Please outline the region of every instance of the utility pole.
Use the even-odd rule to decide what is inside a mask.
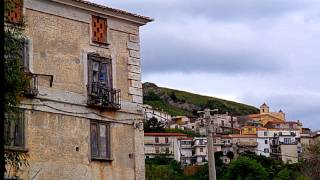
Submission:
[[[214,110],[206,109],[203,111],[198,111],[198,113],[204,113],[204,119],[206,119],[207,126],[206,129],[207,134],[208,152],[209,171],[209,180],[216,180],[216,176],[215,161],[213,149],[213,133],[216,133],[214,132],[213,132],[211,124],[211,116],[210,112],[214,112],[219,110],[217,109],[212,109]]]

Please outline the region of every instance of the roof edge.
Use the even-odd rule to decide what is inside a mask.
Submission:
[[[90,11],[112,17],[117,18],[135,23],[140,25],[141,26],[153,21],[155,20],[149,17],[145,16],[144,16],[118,9],[90,2],[91,1],[83,0],[51,0],[51,1],[62,4],[71,6],[89,11]]]

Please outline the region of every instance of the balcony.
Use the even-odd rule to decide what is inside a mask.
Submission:
[[[294,142],[279,142],[280,145],[296,145],[299,143],[296,141],[292,141]]]
[[[39,92],[38,88],[39,86],[39,79],[40,77],[49,78],[50,86],[51,87],[52,87],[53,79],[53,75],[41,74],[28,73],[30,72],[26,73],[25,72],[25,76],[29,81],[29,82],[26,86],[26,87],[23,92],[23,96],[31,98],[37,96]]]
[[[238,142],[236,143],[238,147],[254,147],[258,146],[258,143],[256,142]]]
[[[120,99],[120,90],[117,90],[112,88],[106,87],[106,85],[101,83],[97,83],[95,82],[91,84],[91,88],[89,89],[89,93],[88,100],[87,104],[92,107],[95,107],[103,109],[107,109],[118,110],[121,108]]]
[[[162,145],[167,146],[171,144],[173,142],[169,141],[158,141],[158,142],[150,140],[146,140],[145,139],[144,144],[149,145]]]
[[[193,145],[191,144],[181,144],[181,148],[185,149],[192,148],[193,148]]]
[[[207,146],[207,143],[196,143],[192,146],[195,147],[199,147],[197,146],[203,147]]]

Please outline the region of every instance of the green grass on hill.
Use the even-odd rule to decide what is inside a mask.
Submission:
[[[211,108],[209,109],[218,108],[220,113],[230,112],[233,115],[245,115],[257,113],[260,111],[255,107],[248,105],[231,101],[218,98],[201,95],[183,91],[161,87],[156,86],[155,84],[149,83],[143,83],[144,100],[144,104],[148,104],[157,109],[161,109],[170,114],[175,116],[178,115],[186,115],[188,116],[193,114],[194,109],[187,109],[174,106],[170,105],[166,99],[165,96],[176,102],[188,105],[195,105],[198,109]]]

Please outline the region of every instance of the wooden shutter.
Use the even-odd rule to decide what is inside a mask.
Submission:
[[[100,71],[101,69],[101,74],[104,74],[105,78],[103,82],[105,83],[106,87],[111,88],[113,87],[112,78],[112,69],[111,60],[109,59],[103,59],[101,62],[101,66]]]
[[[30,45],[30,41],[26,39],[23,39],[22,42],[22,58],[24,70],[26,72],[30,72],[29,67],[30,60],[29,51]]]
[[[107,19],[96,16],[92,16],[92,41],[96,43],[107,44],[107,33],[106,35],[107,29],[106,20]]]
[[[92,55],[90,54],[89,53],[87,57],[88,59],[88,80],[87,89],[89,94],[93,93],[92,92],[92,85],[93,79],[92,74],[93,76],[93,72],[92,65],[93,67],[92,62]]]
[[[7,0],[7,4],[8,2],[11,7],[12,5],[12,9],[10,9],[10,10],[7,14],[7,21],[11,23],[17,23],[22,21],[22,14],[23,0]]]
[[[110,139],[110,124],[102,122],[91,122],[90,129],[90,135],[91,153],[91,157],[95,159],[102,159],[109,160],[111,156]]]
[[[91,123],[90,128],[90,135],[91,139],[90,137],[91,149],[91,157],[97,158],[99,155],[98,138],[98,131],[97,124],[95,123]]]
[[[14,132],[14,146],[19,147],[24,147],[24,117],[23,110],[22,112],[18,112],[16,117],[16,121],[14,127],[15,131]]]
[[[107,159],[111,159],[111,150],[110,135],[110,124],[106,124],[106,157]]]

